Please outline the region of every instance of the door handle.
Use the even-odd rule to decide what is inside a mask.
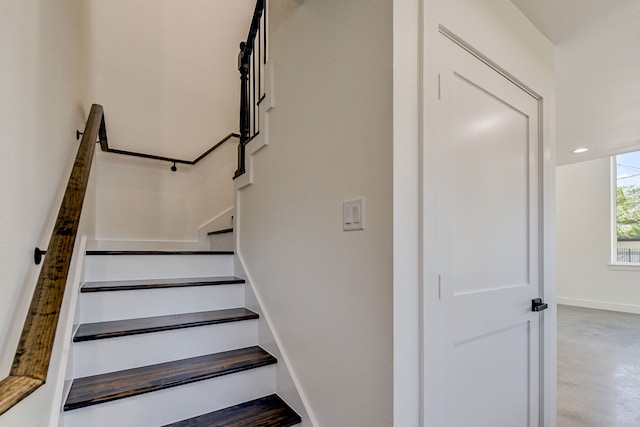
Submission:
[[[543,303],[541,298],[536,298],[532,300],[532,311],[537,312],[543,311],[544,310],[548,308],[548,304],[544,303]]]

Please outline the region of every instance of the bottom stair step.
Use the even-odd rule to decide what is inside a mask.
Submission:
[[[270,395],[261,398],[220,410],[164,426],[165,427],[280,427],[288,427],[301,423],[301,417],[281,399],[276,395]]]

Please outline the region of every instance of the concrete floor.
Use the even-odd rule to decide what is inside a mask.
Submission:
[[[558,427],[640,427],[640,315],[558,305]]]

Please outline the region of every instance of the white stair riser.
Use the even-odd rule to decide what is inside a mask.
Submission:
[[[244,284],[230,284],[226,285],[200,286],[171,288],[119,291],[95,292],[80,293],[79,323],[88,323],[104,321],[128,319],[175,314],[243,307],[244,303]]]
[[[234,233],[225,233],[223,234],[218,234],[209,236],[210,244],[210,249],[220,251],[234,251]]]
[[[258,320],[253,320],[241,321],[173,330],[121,337],[74,343],[72,349],[74,357],[74,377],[77,378],[148,365],[241,348],[249,347],[258,343]]]
[[[215,276],[233,276],[233,255],[88,255],[85,259],[85,281],[135,280],[140,279],[173,278],[208,277]]]
[[[238,404],[246,401],[255,399],[275,392],[275,366],[271,366],[254,369],[209,380],[197,382],[111,402],[65,412],[63,416],[64,427],[155,427]]]

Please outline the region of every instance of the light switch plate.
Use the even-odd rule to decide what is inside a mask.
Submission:
[[[345,231],[364,230],[364,197],[360,197],[360,198],[349,200],[343,202],[343,230]]]

